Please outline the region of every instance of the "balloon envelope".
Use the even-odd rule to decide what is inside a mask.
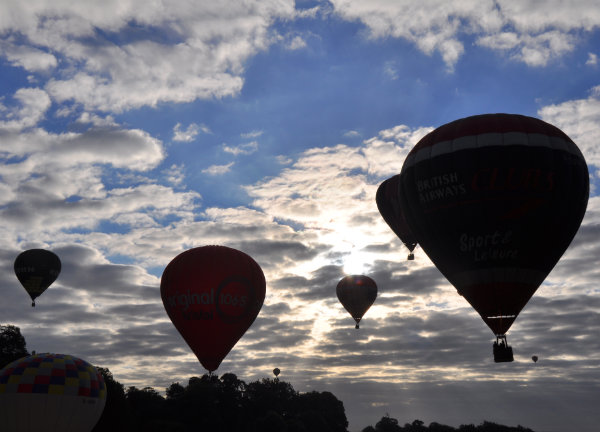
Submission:
[[[217,369],[224,358],[254,321],[260,310],[264,301],[266,289],[265,277],[260,267],[251,257],[240,251],[222,246],[205,246],[188,250],[180,254],[170,262],[163,273],[161,280],[161,297],[168,315],[175,326],[205,368],[211,372]]]
[[[533,357],[532,355],[532,359],[534,362],[535,364],[538,360],[538,356],[534,355]]]
[[[93,366],[81,359],[69,355],[44,353],[24,357],[9,364],[0,370],[0,429],[4,432],[35,432],[39,431],[82,432],[91,431],[99,419],[105,406],[107,394],[103,377]]]
[[[411,230],[401,209],[397,191],[400,178],[399,174],[385,180],[379,186],[376,195],[376,204],[381,215],[387,224],[409,250],[411,252],[409,259],[413,256],[412,254],[418,242],[415,236]]]
[[[33,301],[47,289],[57,278],[61,270],[61,262],[58,256],[50,251],[42,249],[30,249],[19,254],[15,260],[14,265],[14,270],[18,279]]]
[[[503,335],[567,248],[577,231],[585,212],[589,193],[589,179],[587,165],[578,147],[559,129],[538,119],[511,114],[488,114],[461,119],[442,126],[427,135],[411,150],[403,165],[398,191],[401,206],[411,229],[419,240],[420,245],[437,267],[475,309],[496,335]]]
[[[339,300],[344,307],[356,321],[356,328],[359,328],[359,323],[364,315],[374,302],[377,296],[377,287],[375,281],[367,276],[361,275],[352,275],[343,277],[336,286],[336,293]]]
[[[273,375],[274,373],[275,377],[279,377],[278,376],[280,373],[280,369],[278,368],[274,368],[273,371]]]

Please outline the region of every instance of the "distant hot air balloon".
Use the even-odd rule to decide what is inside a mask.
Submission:
[[[9,364],[0,370],[0,429],[4,432],[35,432],[39,431],[58,432],[90,432],[99,419],[105,406],[107,394],[103,377],[93,366],[81,359],[69,355],[44,353],[24,357]]]
[[[419,240],[420,245],[441,272],[476,310],[497,337],[498,347],[496,361],[512,361],[512,350],[506,344],[506,333],[522,309],[566,250],[578,229],[586,209],[589,192],[589,177],[586,162],[580,150],[570,138],[556,127],[538,119],[519,115],[501,114],[488,114],[461,119],[439,127],[419,141],[406,158],[400,175],[399,200],[411,230]]]
[[[400,178],[399,174],[387,179],[381,183],[377,190],[376,197],[376,203],[379,211],[385,221],[392,230],[409,250],[408,260],[414,260],[414,256],[413,252],[418,242],[407,223],[403,212],[402,212],[398,198],[398,185]]]
[[[350,275],[341,279],[337,285],[336,289],[336,293],[339,300],[344,307],[356,321],[355,329],[359,329],[359,323],[364,315],[374,302],[377,296],[377,287],[375,281],[368,276],[360,275]]]
[[[273,370],[273,374],[274,374],[276,378],[278,377],[280,373],[280,369],[278,368],[274,368]]]
[[[254,321],[263,305],[266,289],[265,277],[259,265],[248,255],[240,251],[224,246],[204,246],[188,250],[175,257],[165,269],[161,279],[161,294],[163,303],[168,315],[175,326],[205,368],[210,372],[216,370],[222,361]]]
[[[534,355],[533,357],[532,355],[532,359],[534,363],[537,363],[538,359],[538,356]]]
[[[32,299],[32,306],[35,306],[35,299],[45,291],[57,278],[61,270],[61,262],[57,255],[50,251],[42,249],[30,249],[19,254],[14,263],[14,270],[18,279]]]

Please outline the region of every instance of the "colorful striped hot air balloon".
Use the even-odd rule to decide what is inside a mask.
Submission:
[[[70,355],[44,353],[24,357],[9,364],[0,370],[0,429],[4,432],[35,432],[39,431],[56,432],[90,432],[100,418],[106,402],[107,393],[103,377],[93,366],[81,359]]]

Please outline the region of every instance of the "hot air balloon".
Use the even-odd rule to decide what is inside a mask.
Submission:
[[[32,307],[35,306],[35,299],[45,291],[57,278],[61,270],[61,262],[57,255],[50,251],[42,249],[30,249],[19,254],[14,263],[14,270],[18,279],[32,299]]]
[[[408,260],[414,260],[414,256],[413,252],[418,242],[407,223],[404,214],[401,209],[397,192],[400,175],[398,174],[382,182],[378,188],[376,194],[376,203],[379,211],[385,221],[392,230],[409,250]]]
[[[377,287],[375,281],[367,276],[361,275],[349,275],[340,280],[336,287],[336,293],[339,300],[344,307],[356,321],[355,329],[359,329],[359,323],[364,315],[374,302],[377,296]]]
[[[248,255],[240,251],[224,246],[204,246],[188,250],[175,257],[164,270],[161,280],[161,297],[169,318],[205,368],[211,373],[218,368],[222,361],[254,321],[263,305],[266,289],[265,277],[259,265]]]
[[[0,414],[1,430],[5,432],[35,432],[39,431],[82,432],[90,431],[98,421],[105,406],[107,394],[103,377],[94,367],[82,359],[69,355],[44,353],[24,357],[9,364],[0,370]]]
[[[506,333],[520,312],[568,247],[579,227],[586,210],[589,193],[589,178],[586,162],[580,150],[568,136],[556,127],[538,119],[519,115],[503,114],[487,114],[461,119],[439,127],[419,141],[406,158],[400,176],[398,198],[411,230],[419,240],[419,244],[441,272],[480,315],[496,336],[495,361],[512,361],[512,350],[506,343]]]
[[[273,370],[273,374],[274,374],[276,378],[278,377],[280,373],[280,369],[278,368],[274,368]]]
[[[536,363],[537,363],[538,359],[538,356],[534,355],[532,357],[533,362]]]

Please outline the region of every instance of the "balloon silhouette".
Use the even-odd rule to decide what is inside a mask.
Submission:
[[[414,256],[413,252],[418,242],[407,223],[404,214],[401,209],[397,192],[400,175],[396,175],[381,183],[376,192],[376,203],[379,211],[385,221],[392,230],[409,250],[408,260],[414,260]]]
[[[274,368],[273,371],[273,375],[274,373],[275,377],[279,377],[278,376],[280,373],[280,369],[278,368]]]
[[[534,363],[537,363],[538,359],[538,356],[534,355],[533,357],[532,355],[532,361],[533,359]]]
[[[210,372],[216,370],[222,361],[254,321],[264,302],[266,287],[265,277],[260,267],[251,257],[240,251],[222,246],[205,246],[188,250],[175,257],[167,266],[161,278],[161,297],[169,318],[205,368]]]
[[[39,431],[74,432],[90,432],[99,419],[105,406],[107,393],[103,377],[94,367],[82,359],[69,355],[44,353],[24,357],[9,364],[0,370],[0,408],[1,430],[5,432],[35,432]]]
[[[568,247],[579,227],[586,210],[589,193],[589,178],[586,162],[580,150],[566,134],[554,126],[535,118],[508,114],[487,114],[461,119],[439,127],[419,141],[406,158],[400,176],[398,198],[411,230],[419,240],[419,244],[441,272],[474,308],[497,337],[504,337],[520,312]]]
[[[377,287],[374,280],[364,275],[352,275],[343,277],[336,286],[336,293],[339,300],[344,307],[356,321],[355,329],[359,329],[359,323],[364,315],[374,302],[377,296]]]
[[[61,270],[61,262],[58,256],[51,251],[40,249],[30,249],[19,254],[15,260],[14,265],[14,270],[18,279],[31,298],[32,302],[32,307],[35,306],[35,299],[45,291],[57,278]]]

